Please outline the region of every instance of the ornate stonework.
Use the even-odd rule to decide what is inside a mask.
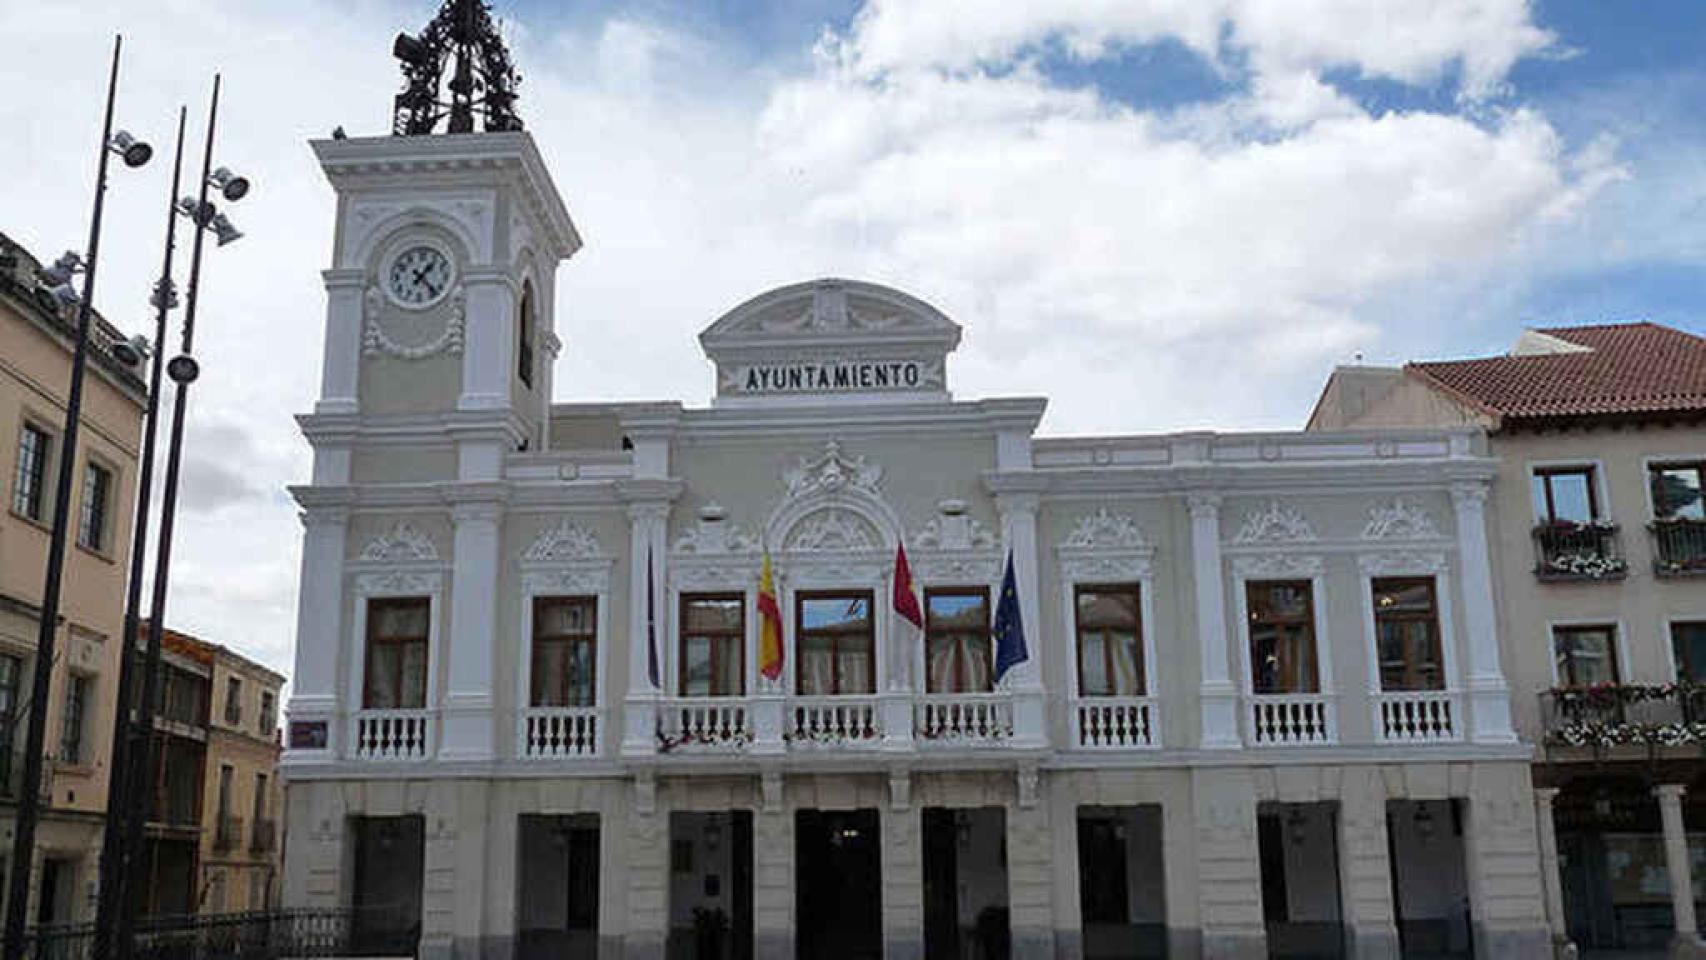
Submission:
[[[1068,549],[1093,550],[1132,550],[1145,548],[1148,544],[1136,522],[1128,515],[1112,515],[1105,507],[1094,514],[1081,518],[1073,530],[1059,546]]]
[[[722,508],[710,503],[702,512],[696,524],[685,529],[677,538],[672,549],[672,553],[697,556],[757,552],[760,546],[758,536],[747,533],[737,524],[726,521],[723,517]]]
[[[879,543],[866,522],[851,511],[836,509],[825,509],[807,516],[790,532],[785,549],[802,552],[867,551],[878,549]]]
[[[854,489],[876,496],[883,469],[879,465],[869,464],[864,456],[850,459],[842,454],[839,442],[832,439],[826,443],[825,452],[817,458],[802,458],[798,465],[783,472],[789,499],[836,492],[846,489]]]
[[[1270,579],[1314,577],[1324,573],[1324,562],[1321,556],[1287,553],[1265,553],[1232,558],[1232,565],[1235,575],[1248,579]]]
[[[431,539],[406,521],[399,521],[389,530],[369,541],[360,552],[359,559],[366,562],[395,563],[438,561],[439,554]]]
[[[944,513],[934,517],[912,537],[912,543],[922,550],[948,550],[993,549],[997,544],[997,538],[989,528],[975,518],[960,513],[950,514]]]
[[[1362,533],[1363,539],[1386,540],[1436,539],[1441,536],[1437,526],[1432,518],[1420,504],[1403,497],[1397,497],[1389,504],[1373,506],[1370,510],[1369,519]]]
[[[1277,500],[1271,500],[1262,508],[1247,513],[1239,530],[1232,541],[1239,544],[1313,541],[1317,539],[1316,532],[1300,511]]]
[[[523,563],[544,563],[581,560],[605,559],[606,555],[594,535],[588,530],[566,519],[556,526],[542,531],[522,556]]]
[[[419,360],[443,352],[460,353],[463,348],[466,322],[466,290],[459,283],[452,291],[448,300],[449,318],[437,336],[419,344],[405,344],[394,338],[385,328],[381,321],[384,299],[378,286],[369,286],[364,296],[363,353],[370,356],[385,354],[408,360]]]
[[[1369,575],[1423,575],[1444,573],[1448,568],[1446,554],[1438,551],[1418,551],[1396,550],[1361,555],[1358,559],[1360,571]]]

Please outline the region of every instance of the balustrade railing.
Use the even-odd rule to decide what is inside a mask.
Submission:
[[[518,755],[523,759],[556,759],[595,756],[599,750],[599,709],[595,707],[533,707],[522,710]]]
[[[1335,711],[1331,698],[1322,694],[1261,694],[1247,697],[1250,739],[1254,746],[1283,746],[1326,744],[1336,741]]]
[[[752,712],[750,702],[743,698],[704,697],[700,698],[681,698],[665,700],[659,707],[657,735],[660,751],[683,750],[733,750],[743,748],[753,740]]]
[[[1627,563],[1621,552],[1617,525],[1608,521],[1597,520],[1588,522],[1559,521],[1540,524],[1533,529],[1536,557],[1535,576],[1542,581],[1584,581],[1621,579],[1627,574]]]
[[[357,758],[367,760],[419,760],[432,756],[431,711],[420,709],[398,710],[373,710],[358,711],[356,718],[353,751]]]
[[[1654,521],[1649,527],[1654,545],[1654,569],[1657,576],[1666,577],[1706,575],[1706,520],[1678,519]]]
[[[788,702],[785,719],[785,736],[790,742],[803,746],[838,744],[874,744],[882,738],[880,709],[876,697],[842,696],[794,698]]]
[[[1378,739],[1391,742],[1411,742],[1430,743],[1462,740],[1463,720],[1460,694],[1450,691],[1401,691],[1372,693],[1374,731]]]
[[[1096,697],[1076,699],[1072,705],[1072,722],[1074,742],[1077,747],[1089,749],[1121,749],[1157,747],[1161,745],[1158,705],[1151,697]]]
[[[1010,738],[1013,732],[1012,701],[1007,693],[968,693],[964,694],[929,694],[921,696],[917,701],[915,730],[918,737],[924,741],[969,742],[991,742]]]

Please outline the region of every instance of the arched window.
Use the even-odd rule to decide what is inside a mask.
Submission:
[[[533,290],[530,280],[524,284],[518,317],[518,344],[517,355],[518,361],[517,372],[520,379],[526,386],[531,387],[533,383],[534,349],[534,305]]]

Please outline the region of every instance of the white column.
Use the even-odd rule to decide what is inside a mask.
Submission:
[[[453,509],[454,539],[450,632],[447,645],[448,681],[443,707],[443,734],[438,755],[445,760],[489,760],[493,757],[495,741],[492,686],[499,562],[499,527],[502,506],[494,501],[459,502]]]
[[[305,528],[300,570],[295,661],[288,718],[292,724],[323,724],[326,750],[305,751],[293,749],[285,754],[283,763],[321,759],[338,748],[340,732],[333,726],[337,719],[337,665],[343,661],[341,619],[344,599],[342,587],[348,520],[346,507],[310,507],[300,516]]]
[[[1667,868],[1677,939],[1693,942],[1697,939],[1697,923],[1694,903],[1690,861],[1681,803],[1686,790],[1683,784],[1660,784],[1653,791],[1660,808]]]
[[[1559,788],[1535,788],[1537,830],[1545,904],[1548,923],[1554,943],[1561,945],[1568,942],[1567,920],[1564,911],[1554,815],[1554,802],[1559,792]]]
[[[657,702],[661,692],[650,680],[650,638],[648,632],[648,587],[655,592],[650,599],[661,684],[667,633],[662,587],[666,580],[665,528],[669,505],[661,502],[635,502],[628,505],[630,525],[630,585],[628,687],[625,703],[624,735],[621,750],[624,755],[642,755],[656,752],[656,720]],[[652,563],[648,577],[648,557]]]
[[[365,272],[359,269],[336,269],[322,272],[327,294],[327,324],[323,350],[321,395],[315,409],[316,414],[356,413],[359,409],[358,386],[365,304],[364,290]]]
[[[1220,543],[1219,494],[1197,493],[1186,497],[1191,521],[1197,623],[1201,663],[1201,747],[1206,748],[1235,748],[1240,746],[1236,687],[1231,683],[1225,607],[1224,577]]]
[[[1510,743],[1517,741],[1511,718],[1510,694],[1502,670],[1492,579],[1493,575],[1486,527],[1485,506],[1488,488],[1485,480],[1456,482],[1452,488],[1458,544],[1460,578],[1464,602],[1463,621],[1469,644],[1469,671],[1467,686],[1471,707],[1472,739],[1478,742]]]
[[[1039,494],[1027,493],[997,493],[996,500],[1004,542],[1011,554],[1028,659],[1010,670],[1006,682],[1013,695],[1014,744],[1020,746],[1041,746],[1047,741],[1043,700],[1044,690],[1040,662],[1044,646],[1044,632],[1040,615],[1037,536],[1036,531]]]

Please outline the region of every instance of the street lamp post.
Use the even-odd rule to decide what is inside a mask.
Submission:
[[[212,169],[212,156],[219,102],[220,76],[215,74],[197,198],[181,198],[175,206],[195,227],[179,353],[165,363],[165,371],[175,387],[148,625],[134,742],[139,745],[132,768],[135,784],[148,785],[154,780],[154,755],[151,746],[154,716],[153,712],[167,595],[189,385],[200,375],[192,352],[204,243],[208,230],[213,231],[220,247],[242,236],[207,198],[210,186],[219,189],[226,200],[236,201],[248,192],[250,182],[222,168]],[[133,954],[132,934],[136,918],[133,903],[117,903],[116,957],[126,960]],[[148,804],[135,797],[128,805],[124,833],[125,849],[133,853],[141,846]],[[143,859],[132,856],[128,862],[133,875]]]
[[[155,326],[140,469],[120,655],[107,801],[107,828],[103,835],[94,947],[95,960],[113,957],[120,905],[128,895],[128,864],[136,857],[136,846],[116,824],[127,821],[119,813],[143,802],[134,787],[146,786],[135,781],[134,770],[139,752],[148,750],[148,744],[135,742],[131,711],[144,569],[148,532],[148,513],[151,496],[167,318],[177,301],[172,278],[177,213],[176,202],[180,184],[187,110],[180,108],[172,179],[167,199],[164,262],[150,302],[155,308]],[[140,709],[151,710],[151,704],[143,703]]]
[[[60,302],[78,300],[78,314],[53,508],[53,515],[38,628],[37,647],[26,738],[23,779],[20,785],[10,869],[2,950],[5,960],[22,960],[37,825],[41,810],[41,782],[48,698],[56,643],[62,575],[69,521],[69,506],[80,425],[83,381],[85,372],[109,157],[117,153],[130,168],[146,164],[152,152],[148,145],[120,130],[116,135],[112,128],[122,37],[115,37],[100,145],[93,211],[85,257],[69,254],[44,273]],[[80,297],[72,292],[71,281],[80,264],[85,279]]]

